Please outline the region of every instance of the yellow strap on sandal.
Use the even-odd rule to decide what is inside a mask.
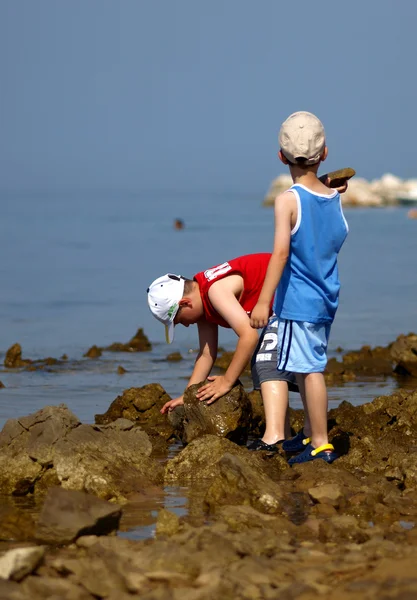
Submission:
[[[305,438],[303,441],[302,439],[302,444],[304,445],[308,445],[311,441],[311,439],[312,438],[309,437]]]
[[[327,450],[334,451],[334,447],[333,445],[329,443],[330,444],[325,444],[313,450],[311,453],[312,456],[316,456],[319,453]]]

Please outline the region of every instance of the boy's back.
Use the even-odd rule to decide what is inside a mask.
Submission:
[[[297,207],[297,216],[295,225],[291,231],[290,254],[282,275],[277,291],[273,311],[282,318],[298,321],[307,321],[311,323],[332,323],[336,311],[340,286],[338,275],[337,255],[348,233],[348,226],[342,211],[340,195],[336,190],[330,195],[315,192],[301,184],[294,184],[289,191],[295,196]]]

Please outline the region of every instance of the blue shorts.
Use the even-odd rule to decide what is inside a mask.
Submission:
[[[287,370],[297,373],[308,373],[323,372],[327,363],[327,349],[331,326],[331,323],[320,324],[298,321],[292,321],[283,319],[279,319],[278,324],[278,352],[277,369]]]
[[[278,319],[275,315],[269,318],[267,326],[262,330],[257,347],[253,355],[251,362],[251,370],[254,389],[260,389],[262,383],[270,381],[286,381],[290,391],[299,392],[294,373],[283,370],[277,370],[277,331]]]

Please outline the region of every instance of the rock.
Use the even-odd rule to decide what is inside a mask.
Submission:
[[[18,368],[23,367],[28,365],[33,361],[22,359],[22,349],[20,344],[16,343],[7,350],[4,362],[4,366],[7,368]]]
[[[20,586],[22,594],[22,599],[27,598],[31,600],[42,600],[46,599],[61,600],[94,600],[94,597],[84,589],[82,585],[78,585],[65,578],[50,577],[28,576]],[[19,596],[16,600],[20,600]]]
[[[142,328],[139,328],[134,336],[126,343],[121,343],[117,342],[112,344],[104,349],[108,351],[117,352],[137,352],[150,351],[152,348],[152,346],[144,332]]]
[[[11,505],[0,504],[0,540],[12,541],[28,541],[33,539],[35,534],[35,524],[32,517],[29,513]]]
[[[215,366],[221,369],[226,371],[230,365],[234,355],[234,351],[224,351],[221,356],[218,357],[215,362]],[[251,375],[250,363],[249,361],[243,370],[242,375]]]
[[[392,357],[396,364],[396,372],[413,376],[413,377],[417,377],[417,334],[411,333],[406,336],[401,334],[393,344],[392,344],[390,349]]]
[[[226,438],[222,438],[212,435],[205,435],[192,441],[178,454],[173,458],[167,462],[165,469],[165,483],[187,483],[191,481],[208,481],[214,477],[220,475],[220,471],[219,464],[223,457],[226,453],[236,456],[243,461],[257,469],[262,471],[264,467],[262,459],[258,454],[251,452],[244,447],[239,446]]]
[[[184,432],[183,443],[189,443],[194,439],[206,434],[216,435],[227,438],[238,443],[246,443],[252,415],[252,407],[249,399],[242,385],[238,383],[226,394],[210,405],[197,399],[196,395],[197,391],[206,381],[186,388],[184,395]]]
[[[56,442],[80,424],[76,416],[72,414],[64,404],[57,407],[46,407],[28,416],[17,419],[8,419],[0,433],[0,487],[3,493],[18,496],[33,492],[35,485],[48,470],[51,466]]]
[[[160,437],[165,441],[170,439],[174,432],[174,429],[167,416],[160,413],[162,406],[171,399],[160,384],[148,384],[140,388],[130,388],[126,390],[112,402],[106,413],[94,415],[96,424],[107,424],[119,418],[123,418],[128,419],[140,425],[152,438],[153,444],[156,438]]]
[[[102,349],[95,345],[91,346],[88,351],[83,355],[84,357],[93,358],[97,358],[101,356],[102,354]]]
[[[226,453],[219,462],[220,472],[219,476],[214,479],[206,494],[205,501],[210,511],[215,512],[218,507],[225,504],[237,505],[244,504],[249,504],[258,511],[269,514],[278,514],[282,513],[283,494],[279,485],[274,482],[264,474],[246,464],[243,460],[236,456]]]
[[[48,490],[37,524],[36,538],[43,543],[50,544],[67,544],[73,542],[79,537],[85,535],[106,535],[118,529],[122,512],[120,507],[80,491],[68,490],[59,487],[55,487]]]
[[[126,425],[127,419],[122,419],[108,425],[100,426],[81,425],[55,445],[54,465],[61,485],[67,489],[83,490],[104,499],[124,502],[129,494],[139,491],[144,487],[162,482],[163,467],[149,456],[152,450],[152,446],[147,435],[141,428],[130,423]]]
[[[410,209],[407,214],[407,215],[409,219],[417,219],[417,209]]]
[[[0,435],[0,484],[3,494],[24,495],[29,493],[45,491],[49,486],[59,484],[66,488],[87,491],[105,499],[125,501],[127,495],[139,491],[144,486],[161,482],[163,477],[163,469],[160,463],[150,458],[152,445],[146,432],[126,419],[120,419],[108,425],[99,426],[81,425],[77,417],[70,412],[64,404],[57,407],[47,407],[29,416],[7,421]]]
[[[164,509],[159,509],[158,513],[156,525],[156,535],[158,536],[162,535],[169,536],[173,535],[178,532],[180,525],[179,517],[171,511]]]
[[[252,410],[252,417],[250,427],[250,431],[253,435],[257,437],[261,437],[265,429],[265,415],[261,393],[257,390],[252,390],[248,395],[251,404]]]
[[[166,360],[170,362],[177,362],[183,360],[183,358],[180,352],[174,352],[167,355]]]
[[[117,373],[118,375],[122,375],[128,372],[123,366],[119,365],[117,368]]]
[[[3,388],[7,387],[3,384],[4,383],[0,381],[0,389]]]
[[[0,559],[0,578],[18,581],[22,580],[25,576],[34,571],[41,561],[45,553],[45,548],[41,546],[36,546],[32,547],[17,548],[7,551]]]
[[[323,504],[329,504],[336,507],[339,505],[339,501],[343,496],[343,494],[340,486],[336,484],[323,484],[318,486],[307,489],[310,496],[315,502]]]

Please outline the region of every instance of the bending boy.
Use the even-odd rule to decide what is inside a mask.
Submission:
[[[251,327],[249,316],[259,297],[271,255],[266,253],[241,256],[196,274],[192,280],[173,274],[167,274],[155,280],[148,289],[148,304],[153,315],[165,325],[167,343],[172,343],[175,325],[198,324],[199,350],[191,377],[186,387],[209,378],[209,383],[199,388],[197,398],[210,404],[231,390],[253,355],[252,370],[255,387],[260,387],[265,408],[267,425],[263,440],[256,440],[251,449],[278,450],[277,443],[289,436],[289,425],[285,418],[288,405],[288,388],[296,390],[295,376],[286,370],[276,371],[276,318],[272,317],[271,299],[267,307],[265,328],[259,340],[258,333]],[[217,356],[219,326],[233,329],[239,338],[232,361],[223,376],[209,376]],[[171,411],[183,402],[183,395],[166,403],[161,412]]]

